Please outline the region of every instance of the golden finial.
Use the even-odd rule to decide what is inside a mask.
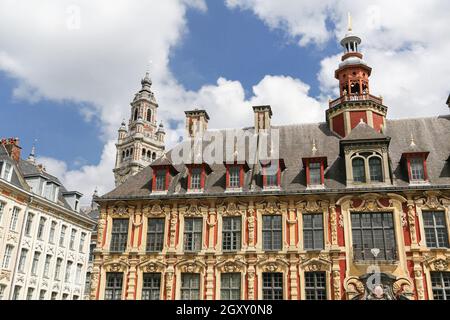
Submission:
[[[348,31],[352,31],[352,19],[351,14],[352,13],[348,12]]]
[[[314,138],[313,140],[312,149],[312,154],[314,155],[316,154],[318,150],[316,146],[316,142]]]
[[[411,133],[410,146],[412,148],[416,146],[413,133]]]

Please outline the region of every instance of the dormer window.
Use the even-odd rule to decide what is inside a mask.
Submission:
[[[249,168],[246,162],[242,163],[238,163],[234,162],[236,163],[230,164],[225,163],[226,169],[226,188],[230,191],[237,191],[241,190],[244,184],[244,175],[245,173]]]
[[[413,184],[422,183],[426,183],[428,180],[427,166],[426,162],[429,152],[406,152],[408,153],[403,153],[402,158],[403,163],[406,167],[408,174],[409,182]]]
[[[4,161],[0,162],[0,178],[4,179],[8,181],[12,181],[11,180],[13,169],[11,164],[7,162],[2,162]]]
[[[363,152],[354,154],[351,161],[351,166],[353,179],[353,183],[357,184],[374,183],[383,183],[385,174],[383,167],[383,162],[380,154],[376,152]]]
[[[303,158],[303,165],[305,170],[306,178],[306,183],[308,188],[323,188],[325,183],[324,180],[324,172],[327,166],[327,158],[323,156],[319,157],[313,157]]]
[[[59,186],[52,182],[46,182],[43,196],[47,199],[56,203],[59,190]]]
[[[160,169],[155,171],[157,172],[153,175],[155,176],[154,189],[156,191],[165,191],[167,188],[167,178],[168,170],[166,169]]]
[[[356,158],[352,160],[353,180],[355,182],[364,183],[366,182],[365,167],[365,163],[364,159],[360,158]]]
[[[195,167],[197,168],[192,168],[190,171],[190,175],[189,177],[190,181],[190,185],[189,189],[194,190],[200,190],[202,187],[202,168]]]
[[[411,181],[421,181],[425,180],[424,160],[423,158],[416,157],[410,159],[410,173]]]

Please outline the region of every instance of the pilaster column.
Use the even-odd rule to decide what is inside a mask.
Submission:
[[[290,290],[291,300],[297,300],[299,299],[298,276],[298,271],[297,266],[299,261],[293,254],[289,260],[290,264],[289,270],[290,286]]]
[[[215,232],[217,225],[217,215],[214,207],[209,208],[209,214],[207,219],[207,223],[209,230],[208,248],[208,252],[214,253],[215,251]]]
[[[169,246],[168,253],[176,253],[176,237],[179,220],[177,208],[176,204],[174,204],[172,209],[170,212],[170,216],[169,237]]]
[[[169,265],[165,274],[165,288],[166,300],[174,300],[173,290],[174,286],[174,269],[173,265]]]
[[[135,297],[137,282],[136,284],[137,270],[137,265],[139,261],[138,259],[134,258],[129,260],[130,266],[128,276],[127,288],[126,295],[126,300],[136,300],[136,295]]]
[[[215,289],[214,282],[214,268],[215,260],[213,256],[209,256],[207,260],[206,281],[206,300],[213,300],[214,294],[214,287]]]
[[[414,265],[414,271],[415,285],[416,287],[418,300],[425,300],[425,292],[423,284],[423,271],[421,266],[419,262],[415,260]]]
[[[411,239],[411,247],[414,248],[418,248],[417,234],[416,227],[416,215],[415,204],[413,200],[408,200],[407,205],[407,214],[409,227]]]
[[[246,216],[247,221],[248,237],[248,251],[256,251],[256,244],[255,240],[256,228],[256,211],[254,207],[253,202],[250,202],[249,205],[247,212],[247,218]]]
[[[336,207],[334,203],[331,203],[329,207],[329,218],[331,229],[331,242],[332,248],[333,250],[338,249],[339,249],[338,240],[338,225],[337,218]]]
[[[296,251],[297,249],[297,244],[296,237],[297,229],[298,217],[296,209],[293,200],[290,200],[289,202],[288,215],[287,220],[289,227],[289,251]]]
[[[252,265],[250,266],[249,266],[247,271],[248,291],[248,300],[255,300],[256,298],[255,286],[256,276],[255,267],[256,266]]]

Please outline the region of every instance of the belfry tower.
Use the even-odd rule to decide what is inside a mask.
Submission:
[[[135,96],[131,104],[131,116],[127,127],[124,121],[118,131],[118,140],[116,144],[117,151],[115,168],[113,169],[116,186],[120,185],[129,177],[136,174],[146,167],[163,154],[165,149],[165,133],[163,124],[157,125],[157,112],[158,106],[154,94],[151,90],[152,82],[147,72],[141,82],[142,88]]]
[[[383,99],[370,94],[369,78],[371,75],[372,70],[363,59],[363,55],[360,51],[361,38],[354,34],[352,30],[352,23],[350,14],[349,13],[348,32],[340,43],[345,50],[338,68],[335,72],[335,78],[339,81],[340,95],[338,99],[329,102],[329,108],[326,112],[326,116],[330,129],[342,137],[346,137],[362,120],[377,131],[381,132],[386,124],[387,107],[383,105]]]

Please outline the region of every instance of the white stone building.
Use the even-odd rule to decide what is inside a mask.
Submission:
[[[95,222],[79,211],[80,193],[67,191],[57,178],[47,173],[43,167],[35,164],[33,151],[27,160],[20,159],[20,148],[18,139],[3,139],[0,144],[0,300],[12,300],[23,299],[38,300],[83,299],[88,263],[90,238]]]

